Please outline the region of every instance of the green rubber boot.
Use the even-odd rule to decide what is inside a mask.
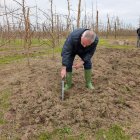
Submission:
[[[86,86],[87,88],[92,90],[95,89],[93,85],[92,86],[91,77],[91,69],[87,69],[89,70],[85,70],[85,76]]]
[[[67,72],[66,77],[66,85],[65,83],[64,91],[66,91],[72,87],[72,72]]]

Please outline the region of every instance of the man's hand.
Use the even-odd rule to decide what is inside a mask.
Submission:
[[[61,70],[61,78],[64,79],[62,78],[66,77],[66,67],[64,65]]]
[[[74,68],[78,69],[82,67],[84,63],[83,61],[79,61],[81,62],[77,62],[77,63],[73,65],[73,69]]]

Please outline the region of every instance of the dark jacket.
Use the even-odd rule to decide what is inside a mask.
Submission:
[[[140,36],[140,28],[138,28],[137,31],[137,35]]]
[[[62,65],[67,66],[68,66],[69,62],[70,59],[76,55],[82,56],[83,61],[85,62],[90,60],[94,53],[96,49],[96,47],[98,43],[98,39],[97,35],[96,38],[94,42],[89,46],[84,48],[81,44],[81,35],[82,35],[84,31],[88,30],[89,29],[85,29],[79,28],[81,29],[77,29],[72,32],[68,37],[65,42],[62,50]]]

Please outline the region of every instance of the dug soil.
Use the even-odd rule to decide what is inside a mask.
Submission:
[[[10,100],[9,98],[10,105],[9,109],[5,111],[1,109],[4,113],[2,118],[6,122],[0,125],[0,134],[1,138],[8,138],[12,140],[16,138],[20,138],[24,140],[29,139],[36,139],[40,133],[46,131],[51,132],[57,128],[61,128],[68,127],[72,129],[74,135],[81,133],[85,134],[87,140],[94,140],[96,131],[102,128],[108,128],[114,124],[118,124],[121,125],[125,132],[134,139],[140,139],[140,49],[115,49],[99,47],[96,52],[93,58],[92,80],[96,90],[88,90],[85,86],[84,73],[83,68],[77,70],[73,69],[73,87],[69,91],[65,92],[65,100],[61,101],[60,97],[61,93],[61,79],[60,75],[61,65],[61,58],[59,55],[52,59],[49,57],[44,56],[30,60],[30,67],[27,66],[26,60],[5,65],[0,65],[0,92],[3,93],[7,88],[10,93]]]

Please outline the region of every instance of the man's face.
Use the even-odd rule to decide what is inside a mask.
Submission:
[[[86,38],[82,37],[81,38],[81,43],[83,47],[86,47],[92,44],[92,42]]]

